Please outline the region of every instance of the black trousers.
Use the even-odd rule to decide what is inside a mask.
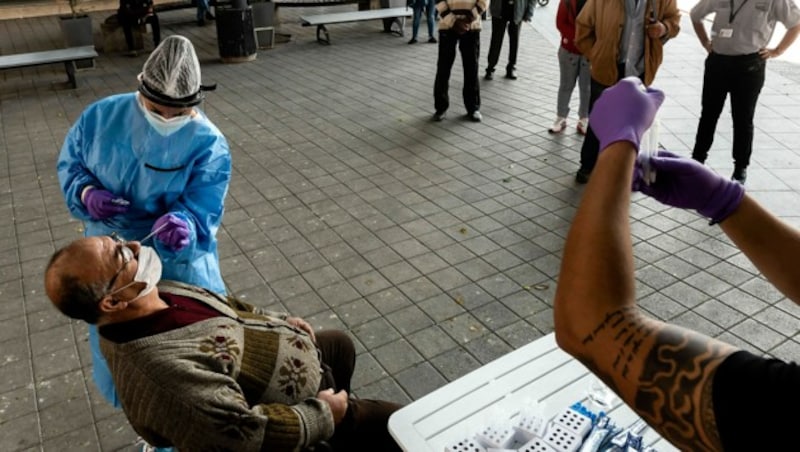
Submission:
[[[118,21],[122,27],[128,49],[130,51],[134,50],[133,35],[132,30],[133,26],[148,23],[152,24],[151,25],[153,35],[154,47],[157,47],[160,42],[160,26],[158,18],[155,14],[143,17],[136,17],[128,16],[119,11],[118,12]]]
[[[733,140],[732,157],[737,168],[745,168],[749,165],[752,152],[752,144],[754,132],[753,120],[758,98],[765,81],[766,60],[762,59],[757,53],[738,56],[729,56],[712,53],[706,58],[702,97],[702,109],[697,131],[692,157],[699,161],[704,162],[712,145],[718,120],[728,94],[730,95],[733,124]]]
[[[351,398],[348,402],[348,406],[344,419],[336,426],[333,437],[328,441],[335,451],[401,451],[394,440],[388,430],[388,420],[391,415],[402,406],[391,402],[366,399]],[[351,380],[355,366],[355,349],[352,341],[348,335],[341,331],[331,330],[316,333],[317,345],[320,351],[323,367],[326,371],[320,386],[320,391],[333,387],[336,391],[344,390],[350,393]]]
[[[590,173],[596,164],[600,149],[599,150],[600,143],[592,128],[590,120],[584,140],[581,147],[580,170],[586,173]],[[590,90],[589,111],[590,115],[595,103],[605,89],[609,87],[600,83],[591,77]],[[625,72],[625,64],[617,64],[618,76],[617,81],[621,80],[624,76]],[[638,77],[643,80],[645,74],[642,74]]]
[[[462,88],[463,102],[469,114],[480,109],[480,89],[478,79],[478,63],[480,47],[480,30],[474,30],[458,35],[454,30],[440,30],[439,37],[437,68],[434,86],[434,94],[435,108],[437,112],[446,111],[449,107],[449,81],[457,47],[461,54],[464,77],[463,90]]]
[[[506,71],[508,72],[516,69],[521,24],[509,19],[505,19],[501,17],[492,17],[492,33],[488,57],[488,63],[487,72],[493,72],[498,62],[500,53],[502,46],[505,32],[507,31],[509,38],[509,53]]]

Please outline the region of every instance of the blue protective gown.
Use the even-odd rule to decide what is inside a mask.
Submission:
[[[115,231],[127,240],[138,240],[149,234],[156,219],[167,213],[175,213],[188,223],[191,231],[190,245],[177,253],[166,249],[160,241],[151,239],[144,244],[155,247],[163,263],[162,277],[203,287],[219,293],[226,293],[220,270],[216,236],[224,211],[223,205],[231,175],[231,158],[227,142],[221,133],[198,108],[197,115],[184,127],[167,137],[160,136],[149,124],[140,108],[136,92],[107,97],[89,106],[69,131],[61,150],[57,165],[58,176],[67,206],[72,215],[84,221],[86,236],[108,235]],[[100,221],[92,219],[80,198],[82,191],[88,184],[106,190],[129,201],[129,212]],[[96,327],[90,324],[90,339],[93,361],[93,377],[101,393],[115,406],[120,406],[107,364],[99,349]]]

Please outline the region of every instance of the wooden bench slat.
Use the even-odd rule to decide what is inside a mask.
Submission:
[[[75,61],[78,60],[94,58],[98,56],[97,52],[93,46],[80,46],[67,48],[0,56],[0,70],[5,69],[19,68],[56,63],[63,63],[66,71],[69,83],[72,88],[77,88]]]
[[[89,58],[93,58],[99,56],[93,46],[78,47],[33,52],[0,56],[0,69],[16,68],[63,62]]]
[[[384,8],[372,10],[365,10],[302,16],[301,23],[304,26],[317,26],[316,36],[319,43],[327,45],[330,44],[330,38],[325,25],[380,19],[384,19],[384,30],[393,32],[402,36],[404,32],[405,18],[412,16],[412,10],[407,7],[395,7],[393,8]],[[397,24],[400,29],[396,31],[391,29],[392,24]],[[387,22],[388,18],[393,20]]]
[[[342,12],[338,13],[331,13],[305,16],[301,16],[302,26],[308,26],[327,24],[343,23],[377,19],[384,19],[400,17],[410,17],[412,14],[412,9],[405,7],[396,7],[394,8],[386,8],[371,10]]]

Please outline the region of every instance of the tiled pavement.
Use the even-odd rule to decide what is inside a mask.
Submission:
[[[231,291],[257,304],[287,309],[320,327],[346,328],[357,341],[359,356],[354,388],[357,395],[408,402],[521,345],[552,331],[552,301],[563,241],[583,189],[573,183],[581,140],[572,127],[561,137],[545,133],[553,118],[558,75],[553,20],[555,3],[537,10],[533,26],[523,29],[518,81],[498,80],[482,83],[483,124],[462,121],[460,64],[452,77],[450,117],[442,123],[430,123],[436,45],[406,45],[406,40],[382,33],[378,22],[331,26],[332,46],[319,46],[312,29],[296,26],[299,10],[282,11],[282,31],[294,34],[291,42],[260,53],[256,61],[238,65],[219,64],[214,27],[196,28],[190,10],[162,14],[165,34],[187,34],[197,45],[206,81],[220,83],[203,107],[230,140],[235,169],[219,236],[224,276]],[[135,88],[134,78],[145,59],[102,53],[95,69],[79,74],[84,86],[74,91],[63,87],[63,69],[57,66],[0,72],[0,374],[0,450],[132,450],[135,436],[121,413],[102,402],[90,381],[86,327],[64,319],[49,304],[42,290],[42,269],[53,250],[81,235],[81,224],[68,216],[56,181],[54,162],[67,129],[86,105],[102,96]],[[641,305],[652,314],[764,353],[788,359],[800,358],[800,310],[777,293],[715,227],[691,213],[672,210],[635,195],[633,231]],[[800,141],[800,86],[772,69],[782,64],[772,61],[757,113],[754,157],[747,190],[779,215],[799,224],[800,157],[794,149]],[[688,155],[698,117],[703,54],[685,18],[681,36],[667,44],[665,62],[655,83],[669,94],[661,113],[663,144],[674,151]],[[56,18],[0,21],[0,54],[60,47]],[[725,112],[709,164],[729,175],[730,118]],[[483,67],[490,32],[483,32]]]

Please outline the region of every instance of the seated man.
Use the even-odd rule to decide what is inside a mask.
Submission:
[[[134,48],[133,35],[133,27],[139,25],[150,23],[152,28],[154,47],[158,47],[160,40],[160,24],[158,18],[153,9],[153,0],[120,0],[119,8],[117,13],[117,17],[123,31],[130,56],[137,56],[137,52]]]
[[[629,214],[631,186],[669,206],[693,209],[719,226],[771,282],[796,304],[800,301],[800,267],[795,264],[800,253],[800,232],[767,212],[745,193],[742,185],[719,175],[697,162],[661,151],[649,161],[655,171],[655,180],[642,176],[643,168],[635,165],[640,138],[651,122],[664,97],[661,92],[645,88],[639,80],[628,78],[603,92],[589,116],[602,150],[567,237],[554,305],[556,342],[596,374],[663,437],[683,451],[738,450],[792,450],[796,447],[795,416],[767,414],[800,403],[800,370],[797,365],[754,354],[717,339],[651,318],[637,306]]]
[[[152,446],[174,446],[179,450],[298,450],[326,441],[338,451],[379,450],[400,450],[387,431],[388,417],[400,407],[390,402],[349,398],[350,382],[355,364],[355,348],[347,334],[337,331],[315,332],[307,322],[295,317],[266,311],[197,287],[160,279],[162,264],[154,250],[134,242],[120,242],[105,235],[77,240],[54,254],[45,272],[45,289],[53,304],[66,316],[98,324],[102,351],[107,360],[126,416],[137,433]]]

